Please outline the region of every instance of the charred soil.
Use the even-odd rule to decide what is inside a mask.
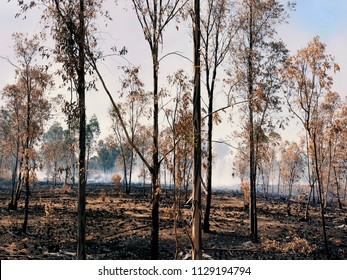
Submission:
[[[275,198],[268,199],[258,198],[258,222],[260,241],[255,244],[249,241],[249,228],[248,213],[243,206],[242,198],[238,193],[216,192],[213,196],[211,215],[211,232],[203,234],[203,244],[204,258],[225,259],[326,259],[324,248],[318,205],[310,205],[310,220],[304,221],[305,201],[293,201],[291,215],[287,215],[286,202]],[[26,235],[20,232],[24,214],[24,203],[22,198],[17,211],[7,210],[10,199],[10,187],[0,186],[0,259],[75,259],[76,244],[77,192],[75,188],[38,186],[32,189],[30,200],[29,227]],[[86,242],[88,259],[150,259],[151,206],[149,189],[138,188],[128,195],[110,185],[89,185],[87,189],[87,217]],[[175,212],[172,200],[172,191],[161,192],[160,217],[160,259],[188,258],[191,247],[190,228],[191,207],[182,203],[178,218],[176,236],[174,229]],[[328,206],[326,213],[327,230],[332,259],[347,259],[347,211]]]

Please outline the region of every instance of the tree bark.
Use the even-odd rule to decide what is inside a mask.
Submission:
[[[202,260],[202,238],[201,233],[202,229],[201,220],[201,73],[200,50],[200,40],[201,36],[200,23],[200,0],[194,0],[193,26],[194,48],[194,85],[193,108],[193,139],[194,149],[193,154],[194,158],[193,165],[193,200],[192,235],[192,243],[193,241],[192,256],[193,260]]]
[[[204,218],[203,229],[206,233],[210,232],[210,224],[209,220],[211,208],[212,192],[212,142],[213,120],[213,114],[212,116],[213,108],[213,92],[212,90],[209,94],[208,119],[208,135],[207,154],[208,152],[207,161],[207,187],[206,206]]]
[[[26,70],[26,75],[27,105],[26,127],[26,137],[24,153],[25,165],[25,180],[24,178],[26,192],[25,193],[25,203],[24,216],[24,220],[22,228],[22,232],[26,234],[28,222],[29,208],[29,196],[30,192],[29,179],[30,175],[29,170],[30,172],[29,165],[29,156],[30,136],[31,114],[31,91],[32,93],[31,83],[29,75],[29,68],[27,65]]]
[[[86,215],[85,211],[86,207],[86,171],[85,167],[86,147],[86,124],[85,101],[85,48],[84,44],[85,36],[84,9],[84,0],[80,0],[79,23],[78,39],[79,57],[79,62],[77,71],[78,79],[78,83],[77,87],[79,106],[79,171],[78,194],[78,201],[77,234],[77,259],[83,260],[86,259],[85,237],[86,223]]]
[[[154,0],[154,15],[153,26],[154,30],[153,35],[152,56],[153,78],[153,144],[154,150],[152,156],[153,167],[152,170],[152,220],[151,245],[151,257],[154,261],[159,258],[159,210],[160,186],[159,177],[160,172],[159,151],[159,144],[158,140],[159,136],[159,126],[158,122],[159,114],[158,98],[159,100],[158,83],[159,61],[158,54],[158,50],[157,25],[157,4]]]
[[[227,16],[225,11],[227,3],[224,1],[220,1],[208,0],[208,14],[204,30],[205,28],[206,37],[202,36],[202,43],[204,51],[203,60],[204,58],[206,77],[206,87],[209,101],[208,104],[208,123],[207,164],[207,174],[206,183],[207,187],[206,207],[203,226],[204,232],[210,232],[210,217],[212,198],[212,178],[213,170],[212,153],[213,147],[212,143],[213,125],[213,115],[217,112],[213,112],[214,93],[216,84],[217,72],[218,68],[221,64],[229,51],[229,45],[232,39],[220,40],[223,35],[223,31],[227,30],[229,26],[224,26],[223,19]],[[214,6],[217,6],[216,11]],[[229,32],[228,36],[231,36]],[[209,50],[211,46],[212,50]]]
[[[17,202],[16,197],[16,180],[18,169],[18,165],[19,159],[18,161],[19,151],[19,138],[17,135],[17,142],[16,149],[15,162],[14,167],[12,171],[12,186],[11,197],[11,201],[9,205],[9,209],[12,210],[16,210],[17,208],[17,203],[14,202]],[[19,127],[18,129],[18,136],[19,134]]]
[[[343,210],[342,203],[340,197],[340,185],[337,174],[335,165],[333,168],[334,172],[335,180],[336,188],[336,192],[337,198],[339,209]]]
[[[160,193],[159,182],[159,176],[158,168],[157,170],[153,170],[152,175],[152,219],[151,240],[151,259],[154,260],[158,260],[159,258],[159,200],[160,196],[159,191]]]
[[[249,149],[250,186],[250,235],[253,242],[258,242],[257,221],[256,196],[256,168],[257,164],[256,145],[254,122],[253,109],[253,99],[254,93],[253,84],[254,82],[253,55],[253,8],[252,3],[250,3],[249,8],[249,42],[248,65],[248,99],[249,121]]]
[[[324,245],[326,253],[328,259],[330,259],[330,252],[328,242],[327,234],[326,230],[325,215],[324,205],[322,184],[321,180],[321,176],[318,164],[318,154],[317,147],[316,134],[317,133],[313,132],[313,140],[312,138],[313,143],[314,153],[315,167],[316,177],[318,185],[318,192],[320,207],[320,211],[322,223],[322,231],[324,243]]]
[[[30,188],[29,179],[30,175],[29,170],[29,157],[27,154],[25,161],[25,198],[24,215],[24,219],[22,227],[22,232],[25,233],[27,232],[28,221],[29,215],[29,202]]]
[[[132,179],[132,175],[134,164],[134,153],[132,149],[131,148],[130,155],[130,161],[129,178],[129,182],[126,192],[128,195],[131,191]]]
[[[129,189],[128,182],[128,175],[126,162],[126,158],[124,153],[123,148],[121,148],[123,161],[123,170],[124,176],[125,188],[126,194],[129,194],[128,189]]]

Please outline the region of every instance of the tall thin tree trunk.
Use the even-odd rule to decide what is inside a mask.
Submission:
[[[341,209],[343,209],[342,204],[340,197],[340,184],[338,179],[336,170],[335,165],[333,168],[335,180],[336,188],[336,192],[338,203],[339,209],[343,210]]]
[[[280,163],[279,165],[278,178],[277,193],[278,198],[280,198],[280,186],[281,176],[281,172]]]
[[[257,223],[256,195],[256,176],[257,178],[256,170],[257,162],[256,153],[257,155],[256,147],[255,130],[254,126],[253,105],[253,98],[254,92],[253,83],[254,83],[253,54],[253,6],[250,2],[249,9],[249,43],[248,66],[248,98],[249,120],[249,139],[250,173],[250,235],[253,242],[258,242]]]
[[[86,153],[87,151],[86,160],[86,166],[85,170],[86,168],[86,172],[85,179],[87,185],[89,170],[89,165],[90,153],[90,149],[89,144],[87,148],[86,146]]]
[[[207,159],[207,190],[206,203],[205,214],[204,218],[203,229],[206,233],[210,232],[210,223],[209,221],[211,208],[212,192],[212,142],[213,120],[213,90],[210,90],[209,96],[208,115],[208,135],[207,154],[208,152]]]
[[[132,180],[132,176],[134,164],[134,150],[132,146],[130,149],[130,162],[129,179],[129,184],[126,190],[126,193],[129,194],[131,190]],[[134,102],[131,102],[131,141],[134,142],[135,133],[134,114]]]
[[[132,149],[130,152],[131,153],[130,156],[130,163],[129,178],[129,182],[127,192],[129,194],[131,190],[132,180],[132,174],[134,163],[134,154]]]
[[[30,175],[29,170],[29,157],[30,156],[26,155],[25,164],[25,200],[24,215],[24,219],[22,227],[22,232],[25,233],[27,232],[28,221],[29,215],[29,202],[30,190],[29,179]]]
[[[193,241],[192,256],[193,260],[198,260],[202,259],[202,242],[201,207],[201,73],[200,50],[200,40],[201,36],[200,23],[200,0],[194,0],[194,11],[193,15],[194,19],[193,23],[194,51],[194,85],[193,108],[193,138],[194,150],[193,154],[194,158],[193,165],[193,200],[192,235],[192,243]]]
[[[255,145],[253,125],[251,125],[250,138],[250,235],[253,242],[258,242],[257,222],[256,191],[256,176],[257,178],[256,169],[256,158],[255,154],[256,154],[254,145]],[[251,110],[250,119],[253,120],[253,115]]]
[[[15,210],[17,209],[17,205],[15,205],[16,198],[15,200],[16,194],[16,180],[18,169],[18,165],[19,159],[18,161],[19,151],[19,139],[17,139],[17,145],[16,149],[15,162],[14,167],[12,173],[12,186],[11,197],[11,201],[9,205],[9,209],[11,210]]]
[[[174,203],[173,207],[174,213],[174,226],[175,242],[176,248],[175,255],[175,259],[177,259],[178,258],[179,250],[178,229],[177,231],[178,215],[178,205],[180,202],[180,190],[175,189],[177,188],[176,181],[177,181],[176,174],[176,144],[175,140],[176,136],[175,131],[175,118],[174,116],[173,125],[173,138],[174,142],[173,155],[173,168],[174,180],[173,193]]]
[[[326,230],[325,216],[324,213],[325,212],[324,207],[323,194],[321,178],[318,163],[318,154],[317,147],[315,131],[313,136],[312,142],[313,140],[314,155],[315,165],[316,177],[318,185],[318,191],[320,206],[321,217],[322,223],[322,229],[324,245],[327,257],[330,258],[330,253],[328,244],[328,240]]]
[[[190,162],[187,175],[185,190],[185,201],[188,201],[188,191],[189,183],[188,183],[191,179],[193,175],[192,173],[193,163],[194,162]]]
[[[294,181],[293,183],[292,178],[289,183],[289,189],[288,193],[289,192],[287,200],[287,215],[290,216],[291,216],[291,205],[292,191]]]
[[[17,183],[15,197],[14,205],[17,210],[18,200],[20,199],[22,188],[23,183],[22,182],[23,177],[22,172],[23,158],[20,162],[18,178]]]
[[[67,185],[68,183],[68,169],[66,166],[64,171],[65,171],[64,185]]]
[[[151,260],[155,260],[159,259],[159,200],[160,196],[159,191],[160,193],[159,182],[159,175],[158,168],[152,168],[154,169],[152,173],[152,219],[151,240]]]
[[[313,188],[314,187],[310,186],[310,190],[308,199],[306,204],[305,215],[305,220],[308,221],[309,217],[309,207],[310,201],[312,196]]]
[[[330,181],[332,165],[332,142],[330,138],[329,140],[329,145],[328,143],[329,149],[329,159],[328,170],[326,187],[324,199],[324,208],[326,208],[328,204],[328,197]]]
[[[124,152],[124,150],[121,146],[121,151],[123,162],[123,173],[125,185],[125,188],[126,194],[129,194],[128,189],[129,188],[128,185],[128,174],[127,169],[126,158]]]
[[[160,177],[159,147],[159,125],[158,121],[159,115],[159,108],[158,103],[159,99],[158,84],[159,60],[158,53],[158,44],[159,44],[157,36],[158,28],[157,24],[158,22],[157,3],[158,2],[154,1],[154,9],[153,32],[153,45],[152,49],[153,85],[153,148],[152,161],[153,165],[152,172],[152,220],[151,243],[151,258],[155,260],[159,258],[159,210],[160,188],[159,175]]]
[[[30,78],[28,77],[26,78],[27,102],[27,106],[26,127],[26,137],[24,154],[25,166],[25,181],[24,179],[25,185],[25,203],[24,216],[24,220],[22,228],[22,232],[26,233],[27,229],[28,222],[29,208],[29,196],[30,192],[29,185],[29,174],[30,176],[29,169],[29,154],[30,136],[31,114],[31,93],[32,91]],[[26,73],[28,75],[29,70],[27,66]]]
[[[164,169],[164,188],[167,189],[168,188],[167,183],[167,167],[165,164]]]
[[[84,10],[85,11],[84,0],[79,1],[80,6],[79,17],[79,30],[78,32],[79,36],[78,40],[79,56],[79,62],[77,71],[78,79],[78,83],[77,88],[79,104],[79,171],[78,194],[78,206],[77,229],[77,259],[83,260],[86,259],[85,237],[86,231],[86,168],[85,164],[86,150],[86,123],[85,100],[85,45],[84,47],[85,35]]]

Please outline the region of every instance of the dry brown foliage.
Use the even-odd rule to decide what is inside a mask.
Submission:
[[[249,182],[245,181],[247,182],[242,182],[241,185],[241,190],[243,194],[244,203],[244,207],[247,208],[249,207],[250,197],[250,189]]]
[[[53,211],[53,205],[51,201],[48,201],[48,202],[44,204],[45,218],[49,220]]]
[[[114,183],[116,188],[120,188],[121,187],[121,183],[122,177],[117,173],[116,173],[112,176],[112,180]]]
[[[266,239],[262,242],[262,246],[265,251],[271,252],[286,253],[290,252],[303,254],[308,255],[310,254],[318,248],[315,244],[310,244],[306,239],[298,237],[299,236],[294,236],[291,240],[290,242],[282,243],[278,242],[280,241]]]
[[[62,188],[62,192],[67,193],[73,190],[72,189],[72,188],[68,185],[64,183],[63,187]]]

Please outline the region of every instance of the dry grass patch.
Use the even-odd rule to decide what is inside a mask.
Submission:
[[[299,236],[294,236],[291,240],[291,241],[284,243],[282,243],[276,240],[272,240],[268,239],[263,240],[261,245],[263,249],[264,250],[268,252],[287,253],[291,252],[294,253],[298,253],[306,255],[310,254],[318,248],[315,244],[310,244],[306,239],[298,237]]]

